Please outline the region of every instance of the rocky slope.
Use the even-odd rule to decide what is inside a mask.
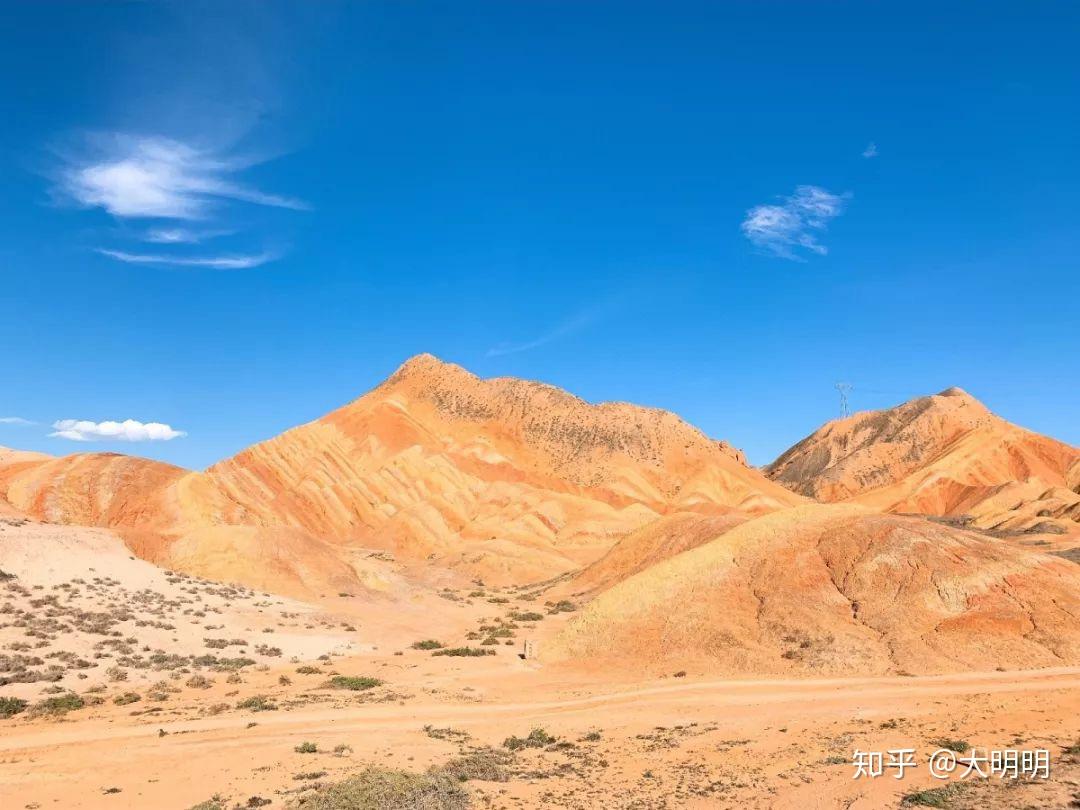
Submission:
[[[1080,566],[1058,557],[1032,553],[999,540],[915,517],[874,514],[859,506],[811,504],[760,517],[722,533],[717,538],[636,573],[603,592],[568,625],[547,654],[548,660],[631,662],[667,672],[682,662],[723,673],[918,673],[1076,664],[1080,659]]]
[[[826,502],[853,501],[887,511],[948,515],[969,515],[983,528],[1018,532],[1042,529],[1058,532],[1074,532],[1080,513],[1080,449],[1026,430],[1001,419],[960,388],[951,388],[937,395],[915,399],[891,409],[858,413],[848,418],[830,422],[785,452],[765,470],[769,477],[799,493]]]

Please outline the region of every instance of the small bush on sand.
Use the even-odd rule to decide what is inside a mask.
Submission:
[[[42,700],[30,707],[29,714],[33,716],[61,716],[71,711],[83,708],[86,704],[83,698],[73,692],[67,694]]]
[[[521,622],[534,622],[544,620],[544,614],[536,612],[512,612],[509,617],[514,621]]]
[[[317,753],[318,751],[317,744],[309,741],[306,741],[294,747],[294,750],[298,753]]]
[[[460,647],[456,648],[451,648],[435,650],[431,655],[436,656],[473,657],[480,657],[490,655],[495,655],[495,651],[491,649],[466,647]]]
[[[507,751],[502,751],[490,748],[482,748],[460,757],[452,760],[437,771],[448,774],[459,781],[478,780],[497,782],[508,782],[511,774],[508,765],[513,759],[513,755]]]
[[[248,709],[256,712],[277,710],[277,705],[265,695],[256,695],[238,702],[236,708],[239,709]]]
[[[523,738],[512,736],[504,740],[503,746],[511,750],[518,750],[524,748],[542,748],[555,742],[557,738],[550,735],[542,728],[534,728],[527,737]]]
[[[113,701],[116,705],[128,705],[132,703],[137,702],[141,699],[140,695],[134,692],[129,692],[114,696]]]
[[[916,791],[905,795],[901,802],[901,807],[916,806],[939,808],[948,808],[953,806],[952,800],[967,789],[968,785],[964,783],[954,783],[943,787]]]
[[[20,698],[10,697],[0,697],[0,718],[9,718],[24,711],[28,705],[26,700]]]
[[[303,665],[296,668],[296,673],[306,675],[322,674],[323,671],[317,667],[309,665]]]
[[[432,639],[428,639],[415,642],[410,646],[414,649],[421,650],[431,650],[442,649],[445,645],[440,641]]]
[[[339,675],[331,678],[325,685],[326,688],[343,689],[355,691],[360,691],[373,688],[382,684],[381,680],[374,678],[363,676],[347,676]]]
[[[186,682],[186,686],[190,688],[207,689],[213,686],[214,682],[212,679],[200,674],[194,674]]]
[[[969,750],[970,746],[968,742],[964,740],[945,738],[940,738],[931,741],[931,744],[940,749],[944,749],[958,753],[965,753]]]
[[[448,774],[439,772],[422,774],[370,765],[355,775],[343,781],[319,787],[297,798],[291,806],[303,810],[465,810],[469,805],[469,795],[458,781]]]

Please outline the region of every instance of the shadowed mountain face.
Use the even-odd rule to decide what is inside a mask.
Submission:
[[[333,413],[254,446],[200,474],[161,463],[110,454],[85,454],[56,459],[23,458],[0,466],[0,496],[14,508],[51,521],[117,527],[137,552],[167,565],[174,550],[182,547],[185,567],[200,573],[199,537],[213,537],[214,575],[222,576],[222,560],[235,559],[236,577],[241,579],[261,533],[288,528],[287,545],[278,531],[265,547],[286,549],[289,560],[274,560],[286,579],[296,575],[305,542],[324,544],[385,548],[411,559],[428,559],[495,582],[545,579],[598,558],[619,536],[673,510],[709,514],[769,512],[804,500],[746,465],[737,450],[708,438],[672,414],[621,403],[589,404],[552,386],[512,379],[482,380],[460,368],[424,354],[409,361],[381,386]],[[225,527],[244,527],[234,543]]]
[[[1018,427],[996,416],[963,390],[953,387],[937,395],[916,399],[891,409],[861,413],[828,423],[784,453],[765,470],[769,477],[799,493],[825,502],[853,501],[887,511],[972,516],[978,526],[1002,530],[1072,532],[1080,516],[1080,449]]]

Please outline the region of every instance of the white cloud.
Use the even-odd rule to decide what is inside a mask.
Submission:
[[[147,231],[142,237],[144,241],[157,244],[195,244],[215,237],[229,235],[232,231],[222,230],[194,230],[183,228],[155,228]]]
[[[757,205],[749,210],[741,228],[745,236],[756,246],[776,256],[797,261],[805,261],[798,251],[802,250],[821,255],[827,254],[827,248],[817,240],[816,234],[824,231],[831,220],[840,215],[850,194],[837,195],[817,186],[800,185],[791,196],[783,198],[780,204]]]
[[[142,441],[167,441],[188,435],[184,432],[175,430],[169,425],[155,422],[144,423],[129,419],[122,422],[108,421],[97,423],[91,421],[66,419],[53,423],[54,432],[48,435],[52,437],[78,441],[113,440],[137,442]]]
[[[123,251],[99,248],[96,252],[122,262],[136,264],[152,264],[217,269],[243,269],[256,267],[276,259],[277,255],[267,252],[256,254],[244,254],[198,257],[185,257],[154,254],[135,254]]]
[[[875,142],[870,142],[861,154],[863,158],[871,159],[878,156],[878,149]]]
[[[30,426],[36,424],[35,422],[16,416],[10,416],[6,417],[0,417],[0,424],[23,426]]]
[[[287,197],[265,193],[233,181],[229,177],[249,164],[166,138],[114,134],[97,142],[99,154],[92,158],[75,160],[62,175],[61,189],[76,202],[88,207],[100,207],[116,217],[145,217],[190,220],[205,218],[210,207],[221,200],[236,200],[260,205],[298,209],[307,208],[303,202]]]

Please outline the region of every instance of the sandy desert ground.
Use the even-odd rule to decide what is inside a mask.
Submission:
[[[5,581],[3,641],[29,629],[12,621],[26,600],[61,594],[56,622],[71,625],[74,610],[105,616],[129,588],[162,595],[114,627],[135,652],[124,656],[93,623],[56,631],[38,624],[30,654],[62,668],[63,677],[16,685],[30,708],[2,722],[0,773],[6,808],[95,808],[284,807],[371,764],[417,773],[446,768],[472,776],[462,787],[478,807],[762,807],[867,808],[900,807],[910,795],[950,807],[1068,807],[1080,799],[1080,667],[924,676],[722,679],[691,670],[646,676],[632,669],[538,662],[519,657],[525,638],[542,648],[576,612],[545,598],[545,589],[481,588],[414,593],[413,599],[375,605],[366,599],[329,594],[320,605],[306,605],[159,571],[129,556],[111,532],[4,519],[0,568],[16,577]],[[897,779],[853,779],[852,751],[913,747],[925,757],[945,741],[989,748],[1046,748],[1052,753],[1051,780],[933,780],[924,766]],[[498,634],[493,656],[455,657],[413,647],[426,640],[464,646],[489,633]],[[218,636],[247,643],[203,650],[219,660],[199,663],[189,653]],[[31,559],[34,551],[56,561],[45,570]],[[77,709],[55,699],[80,694]],[[249,665],[217,663],[251,656]],[[394,619],[371,621],[373,609]]]

